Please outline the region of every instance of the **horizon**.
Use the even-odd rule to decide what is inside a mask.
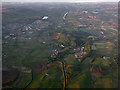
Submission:
[[[95,3],[108,2],[119,2],[119,0],[84,0],[86,1],[82,0],[64,0],[66,1],[62,0],[61,1],[51,0],[33,0],[35,1],[31,0],[24,0],[26,1],[22,0],[2,0],[2,2],[19,2],[23,3],[26,2],[24,3],[29,2],[47,2],[51,3],[58,2],[58,3],[62,2],[65,3],[63,2],[68,3],[89,3],[94,2],[92,3],[96,2]]]

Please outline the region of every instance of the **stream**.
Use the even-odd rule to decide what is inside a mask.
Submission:
[[[67,84],[66,79],[66,75],[64,66],[64,62],[62,62],[64,75],[65,81],[64,80],[65,87],[64,87],[65,89]]]

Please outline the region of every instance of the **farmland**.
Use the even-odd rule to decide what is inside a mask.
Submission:
[[[117,32],[118,34],[117,25],[117,3],[90,3],[92,4],[87,3],[81,4],[83,3],[3,3],[3,13],[2,11],[3,17],[2,37],[3,41],[2,43],[3,49],[2,53],[3,77],[3,88],[22,88],[26,89],[31,88],[117,88],[118,78],[118,60],[117,62],[118,54],[118,37]]]

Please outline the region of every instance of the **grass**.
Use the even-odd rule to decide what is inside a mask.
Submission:
[[[70,65],[76,64],[77,63],[77,59],[76,61],[74,54],[70,54],[64,58],[65,62]]]
[[[69,79],[68,80],[68,86],[66,87],[71,88],[91,88],[92,86],[91,82],[91,78],[89,70],[90,65],[89,67],[89,62],[90,58],[86,58],[78,67],[77,65],[78,68],[73,69],[71,73],[72,73]]]
[[[112,81],[110,78],[102,77],[104,78],[101,78],[97,79],[95,83],[94,88],[112,88],[112,84],[113,86]]]
[[[40,85],[40,83],[43,78],[45,74],[45,72],[43,71],[38,74],[34,75],[34,80],[32,82],[27,88],[38,88]]]
[[[23,62],[25,65],[29,66],[33,66],[37,64],[42,62],[47,61],[47,56],[49,47],[48,49],[48,47],[44,45],[40,45],[40,46],[35,47],[26,57]],[[34,55],[35,56],[32,56],[32,52]]]
[[[27,54],[27,51],[26,50],[22,50],[21,52],[21,50],[17,48],[18,49],[14,49],[11,51],[10,49],[10,52],[9,52],[4,53],[7,55],[4,57],[3,58],[3,65],[8,65],[6,66],[12,67],[13,65],[18,66],[22,66],[23,65],[22,62],[23,58],[24,59]],[[22,53],[22,54],[21,55],[21,53]]]
[[[62,88],[62,74],[61,67],[58,66],[60,65],[55,64],[51,66],[47,69],[43,71],[42,71],[38,74],[34,74],[34,79],[32,83],[27,87],[30,88]],[[46,73],[50,75],[46,76]]]
[[[82,31],[92,34],[90,35],[95,35],[100,33],[100,31],[98,30],[94,30],[84,29],[80,29],[80,31]]]
[[[102,58],[96,58],[94,62],[91,64],[94,65],[103,67],[107,69],[110,68],[110,64],[109,66],[110,62],[109,60],[105,60]]]
[[[91,84],[90,73],[88,72],[84,73],[81,73],[79,74],[75,77],[71,79],[68,85],[68,88],[90,88],[91,86]]]
[[[107,56],[112,57],[114,56],[113,51],[114,51],[113,46],[115,45],[111,42],[102,41],[98,41],[93,44],[96,44],[96,46],[92,46],[92,50],[94,50],[96,54],[103,56]]]
[[[30,83],[32,79],[32,75],[27,73],[24,73],[24,77],[23,80],[22,80],[18,83],[16,87],[19,88],[24,88]]]

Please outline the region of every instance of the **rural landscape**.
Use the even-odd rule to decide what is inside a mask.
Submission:
[[[118,88],[118,38],[118,3],[19,3],[21,2],[15,3],[11,3],[4,2],[2,5],[2,65],[2,84],[3,88],[25,88],[23,89],[32,88]]]

